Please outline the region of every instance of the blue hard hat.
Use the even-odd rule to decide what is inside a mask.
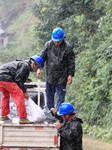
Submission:
[[[39,68],[41,69],[43,64],[43,57],[40,55],[35,55],[30,58],[31,59],[38,63],[40,66]]]
[[[72,113],[75,109],[72,104],[69,103],[69,102],[65,102],[61,104],[59,108],[59,111],[57,113],[58,116],[61,116],[67,114]]]
[[[61,41],[65,36],[64,32],[62,28],[57,27],[57,28],[54,29],[52,33],[52,40],[56,42]]]

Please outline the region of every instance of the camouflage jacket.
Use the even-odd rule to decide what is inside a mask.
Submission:
[[[82,128],[81,123],[83,123],[81,119],[77,116],[76,115],[74,119],[72,119],[72,121],[68,123],[66,122],[65,121],[60,129],[59,127],[60,138],[61,142],[60,140],[60,150],[82,150]]]
[[[51,84],[56,85],[54,84],[59,84],[66,83],[67,81],[67,77],[70,75],[74,76],[75,68],[75,55],[72,48],[69,43],[64,40],[63,41],[59,47],[56,46],[52,40],[50,41],[48,41],[45,45],[41,55],[46,63],[46,81]]]

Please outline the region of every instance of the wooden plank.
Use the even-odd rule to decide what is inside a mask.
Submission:
[[[33,137],[38,136],[42,136],[46,137],[47,135],[47,137],[52,136],[54,136],[54,132],[49,132],[49,134],[46,130],[46,132],[35,132],[37,131],[33,132],[23,132],[17,131],[11,132],[13,131],[6,132],[5,130],[4,135],[5,136],[11,136],[9,137],[17,135],[15,136],[24,136],[22,137],[27,136],[35,136]]]
[[[41,141],[42,142],[38,141],[40,142],[36,141],[38,142],[7,142],[5,143],[4,141],[3,146],[6,147],[4,146],[11,147],[13,146],[14,147],[57,147],[57,145],[53,145],[55,144],[49,142],[45,142]]]
[[[10,127],[4,127],[4,131],[23,131],[21,132],[26,131],[33,131],[46,132],[44,131],[50,132],[54,131],[54,128],[51,127],[51,128],[44,127],[42,130],[41,126],[39,130],[39,126],[37,127],[23,127],[19,126],[15,127],[17,126],[13,127],[14,126]]]
[[[44,138],[43,135],[41,138],[40,136],[34,137],[29,136],[31,137],[19,137],[13,136],[15,137],[4,137],[4,142],[42,142],[40,141],[47,142],[54,142],[54,137],[48,137]]]
[[[37,127],[41,126],[49,128],[52,128],[50,127],[54,128],[54,125],[52,124],[42,124],[44,123],[36,124],[15,124],[9,123],[11,124],[6,123],[2,123],[4,124],[0,124],[3,126],[10,127],[36,127],[37,125]]]

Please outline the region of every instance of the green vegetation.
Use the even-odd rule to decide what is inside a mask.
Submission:
[[[55,27],[59,26],[63,28],[65,32],[67,40],[71,43],[74,48],[74,51],[76,55],[76,68],[75,77],[73,78],[73,82],[71,86],[67,86],[67,90],[66,101],[70,101],[75,106],[76,110],[83,120],[84,121],[83,130],[84,128],[84,133],[107,141],[112,142],[112,131],[111,127],[112,123],[112,60],[112,16],[112,0],[105,1],[103,0],[63,0],[36,0],[28,5],[24,5],[28,7],[23,7],[22,11],[18,11],[17,16],[12,18],[5,29],[7,32],[13,34],[13,38],[7,47],[0,47],[0,64],[6,62],[16,59],[24,59],[29,57],[35,54],[40,54],[44,45],[47,40],[50,40],[52,31]],[[0,9],[3,9],[5,2],[10,2],[7,0],[0,4]],[[17,1],[20,2],[19,0],[10,0],[16,3]],[[33,78],[36,82],[37,78],[33,76]],[[15,8],[15,4],[11,6]],[[43,75],[43,81],[44,79],[44,73]],[[6,16],[7,21],[9,21]]]

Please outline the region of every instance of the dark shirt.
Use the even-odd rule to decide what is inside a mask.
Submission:
[[[23,92],[26,92],[26,87],[24,85],[25,82],[28,77],[31,70],[31,68],[30,61],[28,60],[24,60],[26,61],[15,61],[4,64],[1,66],[0,67],[0,81],[9,82],[16,82],[20,88],[21,88]]]
[[[66,122],[65,121],[60,129],[59,127],[60,139],[61,139],[60,144],[60,150],[82,150],[82,133],[83,135],[82,130],[81,122],[82,123],[83,123],[81,119],[77,116],[75,116],[72,120],[72,121],[68,123]]]
[[[56,46],[52,40],[50,41],[48,41],[45,45],[41,55],[46,63],[46,81],[49,83],[53,85],[58,84],[62,84],[67,82],[67,79],[69,75],[74,76],[75,68],[75,55],[72,48],[68,42],[64,40],[63,41],[59,47]]]

